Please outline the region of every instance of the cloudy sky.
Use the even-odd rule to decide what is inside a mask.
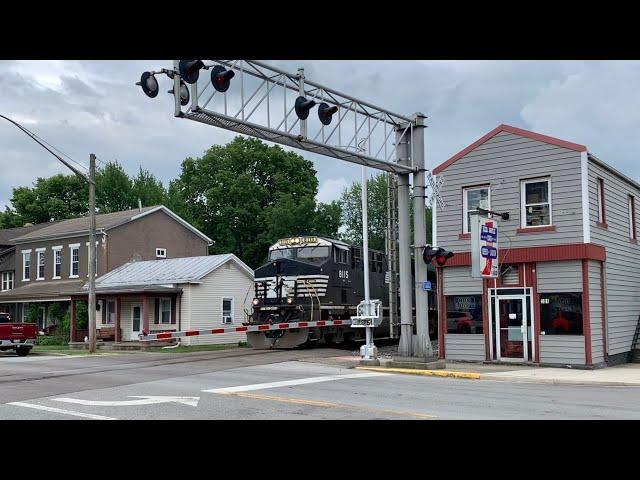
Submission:
[[[500,124],[504,123],[586,145],[588,150],[636,180],[640,175],[640,136],[637,132],[640,121],[640,61],[269,61],[290,72],[303,65],[307,77],[395,112],[409,115],[418,111],[427,114],[426,152],[427,166],[432,168]],[[161,92],[156,99],[147,98],[135,84],[142,71],[171,67],[172,61],[0,61],[1,114],[13,118],[79,162],[87,164],[89,153],[95,153],[101,161],[118,160],[131,175],[141,166],[151,171],[166,184],[179,173],[180,164],[183,158],[200,156],[210,145],[226,143],[235,136],[232,132],[175,118],[166,80],[161,80]],[[38,177],[66,171],[56,160],[9,123],[3,121],[0,125],[0,209],[10,203],[12,187],[32,184]],[[345,186],[360,177],[360,167],[330,158],[308,157],[314,160],[320,184],[318,199],[325,202],[337,198]]]

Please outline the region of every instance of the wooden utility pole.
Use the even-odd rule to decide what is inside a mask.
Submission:
[[[95,288],[96,266],[96,230],[95,207],[95,164],[96,156],[90,153],[90,162],[89,203],[89,216],[90,220],[89,239],[89,248],[88,269],[89,283],[88,306],[89,338],[89,353],[96,353],[96,299]]]

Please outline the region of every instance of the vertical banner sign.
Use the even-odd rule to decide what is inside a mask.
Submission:
[[[498,252],[498,227],[497,220],[479,215],[472,215],[471,220],[471,232],[472,276],[478,278],[497,278],[499,275]]]

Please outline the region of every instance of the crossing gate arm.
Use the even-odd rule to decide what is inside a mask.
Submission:
[[[351,320],[328,320],[326,321],[317,321],[285,323],[253,325],[236,327],[229,327],[201,330],[189,330],[173,332],[166,332],[144,335],[140,335],[140,340],[144,341],[165,340],[177,338],[181,338],[229,333],[240,333],[270,331],[309,328],[337,326],[347,326],[351,325]]]

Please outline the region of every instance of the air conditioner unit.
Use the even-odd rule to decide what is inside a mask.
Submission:
[[[226,324],[231,324],[232,322],[232,317],[230,316],[223,316],[223,323]]]

